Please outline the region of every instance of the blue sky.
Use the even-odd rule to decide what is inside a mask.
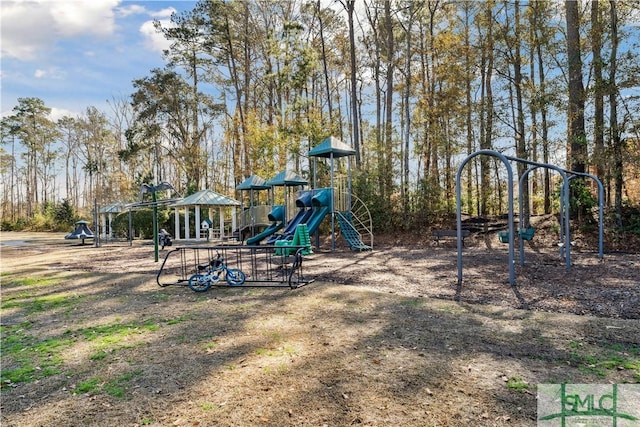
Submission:
[[[132,80],[148,76],[151,69],[163,66],[162,50],[168,47],[166,40],[156,33],[152,24],[153,20],[168,21],[172,12],[180,12],[193,9],[197,2],[176,0],[154,1],[87,0],[38,0],[22,1],[0,0],[1,28],[1,116],[9,115],[20,97],[39,97],[52,109],[52,118],[56,120],[64,115],[76,116],[92,106],[107,113],[111,110],[106,100],[126,98],[133,92]]]

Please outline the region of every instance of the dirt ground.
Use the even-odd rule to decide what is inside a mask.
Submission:
[[[98,248],[64,240],[62,234],[1,232],[2,353],[1,426],[336,426],[536,426],[536,390],[540,383],[640,383],[640,250],[609,253],[600,261],[591,243],[575,242],[570,272],[552,241],[541,239],[526,248],[526,264],[516,268],[516,286],[509,286],[507,247],[482,236],[469,236],[463,254],[463,282],[458,284],[456,242],[449,240],[437,245],[429,238],[386,237],[370,252],[353,253],[340,245],[334,253],[327,246],[303,260],[304,275],[316,281],[298,289],[234,287],[195,293],[185,286],[159,287],[154,279],[159,266],[153,259],[153,247],[147,244],[108,244]]]

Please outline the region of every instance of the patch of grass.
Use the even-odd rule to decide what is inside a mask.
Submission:
[[[15,308],[21,308],[30,314],[61,308],[69,308],[77,304],[86,297],[83,296],[62,294],[49,295],[40,297],[35,297],[29,294],[21,294],[17,296],[6,298],[0,308],[4,309]]]
[[[110,396],[119,398],[123,398],[125,394],[128,389],[127,384],[134,378],[142,374],[142,371],[135,371],[130,373],[122,375],[115,379],[105,384],[103,388],[104,392]]]
[[[141,421],[140,419],[140,424],[143,425],[150,425],[154,423],[155,421],[153,419],[144,417]]]
[[[2,349],[2,370],[0,376],[2,383],[26,383],[60,373],[64,360],[62,356],[64,351],[75,343],[79,337],[94,342],[95,352],[88,357],[92,360],[102,360],[109,354],[104,349],[123,348],[135,345],[125,342],[129,336],[157,330],[159,326],[151,322],[141,324],[115,324],[86,328],[75,331],[68,330],[58,337],[52,337],[42,340],[25,332],[32,326],[28,321],[16,326],[3,326],[2,331],[0,345]],[[113,392],[116,396],[118,391],[114,388]]]
[[[462,312],[463,311],[460,306],[456,305],[448,304],[441,304],[437,306],[437,310],[443,311],[448,313],[457,314]]]
[[[8,295],[3,295],[1,304],[0,305],[0,309],[8,309],[17,307],[21,307],[26,303],[18,300],[24,299],[28,299],[33,297],[33,295],[25,292],[20,292],[22,293],[6,296]]]
[[[257,349],[255,353],[258,355],[262,355],[272,357],[287,355],[293,355],[297,353],[296,349],[292,346],[287,344],[276,349],[269,349],[261,348]]]
[[[171,319],[169,319],[165,320],[166,324],[168,325],[172,325],[181,323],[192,319],[192,316],[190,315],[186,315]]]
[[[275,366],[264,366],[262,369],[264,373],[269,374],[281,374],[286,372],[290,369],[289,368],[286,364],[281,363]]]
[[[264,332],[263,335],[264,335],[272,341],[272,342],[277,343],[281,342],[283,339],[282,335],[280,332],[276,331],[273,331],[269,332]]]
[[[110,382],[103,387],[104,392],[109,395],[113,397],[119,398],[123,398],[125,393],[125,387],[119,383],[117,382]]]
[[[214,409],[214,405],[213,404],[208,402],[205,402],[200,404],[200,408],[205,411],[209,411]]]
[[[272,350],[261,348],[260,348],[255,351],[255,352],[257,355],[266,356],[274,356],[275,354]]]
[[[141,374],[141,371],[135,371],[120,376],[110,381],[106,382],[99,378],[92,378],[81,383],[76,387],[76,392],[81,393],[92,393],[94,394],[103,393],[116,398],[123,398],[125,395],[128,388],[127,383],[137,376]]]
[[[3,286],[8,286],[15,287],[26,286],[30,287],[35,286],[45,286],[56,285],[62,282],[60,278],[31,277],[19,277],[21,278],[16,278],[3,282]]]
[[[33,311],[39,312],[58,308],[69,307],[76,304],[86,297],[75,295],[47,295],[49,296],[40,297],[36,298],[33,302]]]
[[[2,370],[0,374],[2,383],[27,383],[39,379],[58,374],[63,363],[62,351],[72,345],[73,340],[67,337],[48,338],[44,340],[39,340],[35,337],[26,333],[24,328],[16,327],[3,327],[0,345],[2,349]]]
[[[81,393],[93,393],[99,390],[101,381],[99,378],[92,378],[79,384],[76,388],[76,392]]]
[[[577,366],[580,371],[584,373],[594,374],[600,377],[606,377],[609,372],[619,370],[627,370],[631,371],[636,381],[640,380],[640,346],[632,345],[626,345],[621,343],[601,342],[596,349],[584,349],[582,343],[576,343],[572,341],[568,345],[572,349],[569,353],[569,363],[574,366]]]
[[[204,343],[202,347],[203,347],[204,350],[212,350],[216,348],[218,344],[214,339],[213,341],[211,341]]]
[[[159,301],[165,301],[169,300],[170,296],[169,294],[163,293],[158,293],[153,295],[153,297]]]
[[[103,350],[107,348],[132,346],[132,344],[127,345],[123,344],[129,336],[141,334],[158,330],[160,326],[150,321],[140,324],[134,323],[124,324],[118,323],[85,328],[78,331],[85,338],[90,341],[94,341],[96,350]]]
[[[400,302],[401,307],[402,306],[413,307],[419,307],[425,304],[423,299],[411,299],[409,300],[405,300]]]
[[[288,344],[287,344],[282,347],[282,349],[283,353],[287,355],[293,355],[297,354],[297,353],[296,349],[292,346]]]
[[[94,361],[101,360],[107,357],[109,355],[104,351],[101,350],[97,352],[92,354],[89,358]]]
[[[510,390],[513,390],[518,392],[523,393],[527,391],[530,385],[519,376],[512,376],[508,378],[506,385]]]

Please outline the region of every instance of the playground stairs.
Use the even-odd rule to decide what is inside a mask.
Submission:
[[[342,235],[349,245],[352,250],[363,251],[372,250],[372,245],[368,245],[363,242],[361,233],[356,228],[354,221],[354,216],[352,212],[336,212]]]
[[[302,255],[309,255],[313,253],[311,249],[311,241],[307,224],[299,224],[295,230],[292,240],[278,240],[275,242],[277,255],[291,255],[295,253],[299,246],[303,246]],[[296,248],[291,248],[290,246],[294,246]]]
[[[311,246],[311,241],[309,233],[307,224],[299,224],[296,228],[293,239],[293,245],[306,246],[302,253],[304,255],[308,255],[312,253]]]

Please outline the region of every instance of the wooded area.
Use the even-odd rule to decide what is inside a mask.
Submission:
[[[109,112],[90,106],[79,116],[52,121],[45,99],[21,97],[11,116],[2,117],[2,145],[0,154],[2,229],[24,226],[62,204],[87,212],[97,204],[136,200],[141,183],[169,181],[183,197],[205,188],[235,197],[234,188],[252,173],[268,179],[286,168],[308,178],[314,174],[306,152],[332,134],[355,148],[354,191],[370,208],[377,231],[422,226],[455,211],[455,173],[463,157],[480,149],[494,149],[514,156],[596,174],[605,185],[606,203],[621,224],[623,207],[640,205],[637,189],[640,159],[640,84],[639,13],[636,1],[552,1],[340,0],[336,2],[284,0],[200,1],[191,12],[172,16],[172,27],[156,26],[172,43],[163,69],[144,70],[132,83],[131,96],[111,99]],[[477,216],[504,213],[506,181],[501,166],[484,157],[464,171],[463,210]],[[533,172],[526,195],[531,213],[552,213],[558,189],[553,174]]]

